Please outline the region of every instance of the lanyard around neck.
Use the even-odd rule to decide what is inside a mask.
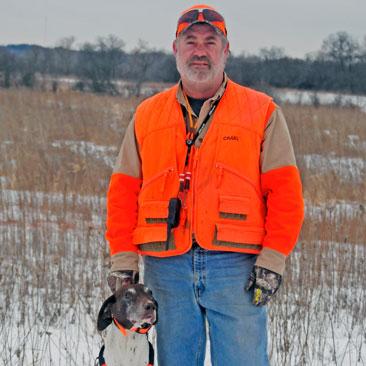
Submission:
[[[199,135],[201,134],[218,105],[220,101],[222,96],[216,99],[213,103],[209,111],[205,117],[197,131],[192,133],[188,133],[185,142],[187,146],[187,150],[184,167],[184,172],[179,175],[180,182],[180,186],[179,191],[182,193],[189,190],[190,184],[192,167],[189,164],[191,151],[192,147],[195,143]],[[190,122],[190,126],[193,126],[192,117],[192,112],[187,96],[183,91],[186,102],[186,109],[183,109],[183,114],[185,110],[189,115],[188,117]],[[224,89],[226,89],[227,84],[225,84]]]
[[[190,158],[192,147],[200,134],[201,134],[215,110],[220,100],[221,99],[217,99],[212,105],[209,111],[197,131],[193,133],[188,133],[185,142],[187,146],[187,150],[185,159],[184,168],[184,172],[179,173],[179,178],[180,182],[179,189],[180,194],[183,194],[184,191],[188,191],[190,187],[190,183],[192,172],[192,167],[190,163]]]
[[[209,111],[204,119],[201,124],[198,130],[193,133],[188,134],[185,142],[187,146],[187,152],[185,162],[185,167],[187,167],[188,166],[189,158],[191,151],[192,146],[194,145],[198,137],[202,132],[216,108],[220,100],[221,99],[217,99],[212,105]],[[188,111],[190,120],[191,122],[191,114],[190,107]]]

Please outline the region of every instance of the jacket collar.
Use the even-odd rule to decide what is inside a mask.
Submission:
[[[205,101],[202,107],[203,111],[207,109],[207,111],[211,108],[212,104],[222,97],[225,91],[227,82],[229,80],[226,73],[224,73],[224,79],[222,83],[217,91],[214,96],[210,98]],[[183,91],[182,81],[180,80],[178,84],[176,95],[177,100],[181,105],[187,109]],[[197,118],[199,116],[193,115]]]

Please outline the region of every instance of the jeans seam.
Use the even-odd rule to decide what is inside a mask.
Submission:
[[[209,321],[207,318],[208,330],[209,330],[208,334],[210,342],[210,350],[211,362],[211,366],[216,366],[216,360],[214,351],[214,347],[212,347],[211,336],[211,326]]]
[[[199,250],[194,251],[193,254],[193,268],[194,278],[196,278],[198,282],[194,284],[194,291],[196,296],[197,306],[199,306],[200,308],[199,302],[201,289],[201,285],[200,284],[202,281],[201,274],[202,276],[202,255]],[[198,341],[198,345],[195,362],[197,366],[201,366],[199,362],[202,355],[203,345],[203,341],[206,337],[205,333],[201,333],[199,338]],[[206,343],[205,346],[206,348]]]
[[[198,348],[196,356],[196,365],[198,366],[202,366],[199,364],[199,360],[202,350],[202,334],[201,334],[198,344]]]

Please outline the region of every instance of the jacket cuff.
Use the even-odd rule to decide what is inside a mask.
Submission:
[[[283,254],[275,250],[268,247],[263,247],[261,252],[258,256],[255,264],[258,266],[265,268],[271,271],[279,274],[282,276],[284,272],[285,266],[286,256]]]
[[[111,256],[111,272],[115,271],[119,271],[128,270],[139,272],[138,261],[139,255],[135,252],[120,252]]]

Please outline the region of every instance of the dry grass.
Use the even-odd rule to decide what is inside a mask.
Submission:
[[[366,148],[366,114],[358,109],[334,107],[317,107],[286,105],[285,112],[288,122],[303,181],[305,198],[310,201],[320,203],[329,200],[349,200],[354,201],[365,200],[366,190],[366,179],[356,185],[353,181],[345,182],[343,178],[333,172],[313,171],[308,170],[302,158],[304,155],[317,154],[329,159],[335,158],[365,158]],[[358,136],[359,140],[354,140],[353,136]],[[365,174],[365,165],[362,172]]]
[[[87,153],[83,154],[71,151],[67,146],[54,147],[56,141],[87,141],[99,146],[111,146],[117,148],[121,141],[125,128],[133,113],[137,100],[126,100],[118,98],[76,93],[71,91],[58,94],[13,90],[11,91],[0,91],[1,109],[1,119],[0,142],[9,142],[2,145],[2,152],[3,162],[0,174],[10,178],[10,188],[20,190],[38,190],[46,192],[77,192],[81,194],[101,194],[106,187],[99,184],[101,180],[107,180],[111,170],[105,164],[90,157]]]
[[[0,338],[4,347],[0,358],[4,364],[21,365],[26,361],[35,365],[90,364],[97,351],[94,325],[97,309],[107,293],[105,278],[108,268],[108,256],[104,239],[105,196],[113,160],[117,153],[124,131],[138,101],[79,93],[69,91],[56,94],[23,90],[0,91],[0,184],[2,188],[0,199],[0,281],[1,317]],[[274,365],[306,365],[327,364],[348,365],[365,364],[366,320],[365,290],[366,274],[364,270],[366,249],[364,228],[366,204],[365,154],[366,148],[366,114],[354,109],[284,105],[302,176],[307,207],[307,216],[297,249],[289,260],[285,283],[277,299],[270,308],[271,322],[271,352]],[[345,341],[337,339],[341,333]],[[77,354],[69,350],[81,349]]]

